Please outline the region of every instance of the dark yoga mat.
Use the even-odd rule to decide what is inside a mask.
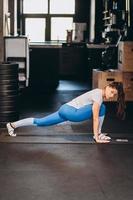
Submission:
[[[26,135],[21,133],[21,135],[17,135],[16,137],[12,137],[7,134],[8,133],[3,132],[0,136],[0,143],[28,143],[53,144],[65,144],[69,143],[74,144],[96,144],[94,140],[93,141],[93,136],[91,133],[87,134],[80,133],[71,135],[69,134],[63,134],[63,133],[58,135],[53,133],[53,135],[45,135],[43,136],[38,134],[37,136],[33,135]],[[118,134],[114,134],[116,135],[113,135],[110,143],[108,144],[133,144],[133,138],[129,137],[123,137],[125,136]]]

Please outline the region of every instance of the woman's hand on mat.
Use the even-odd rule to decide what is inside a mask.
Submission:
[[[109,143],[110,141],[110,140],[98,139],[94,140],[98,143]]]
[[[93,137],[96,142],[99,143],[109,143],[111,139],[112,138],[102,133],[101,133],[97,136],[95,136]]]

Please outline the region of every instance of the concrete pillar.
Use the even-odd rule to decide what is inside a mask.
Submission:
[[[7,23],[8,15],[8,0],[0,0],[0,62],[4,61],[4,36],[7,36],[8,34],[8,27]]]

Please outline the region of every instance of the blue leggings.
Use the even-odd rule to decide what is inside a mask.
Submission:
[[[87,120],[91,118],[92,116],[92,105],[87,105],[81,108],[77,109],[73,107],[68,105],[69,104],[63,104],[58,111],[45,117],[41,118],[34,118],[34,124],[38,126],[49,126],[53,125],[66,121],[79,122]],[[99,116],[104,116],[105,114],[105,106],[103,103],[100,108]]]

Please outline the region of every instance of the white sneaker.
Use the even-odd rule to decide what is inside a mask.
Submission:
[[[14,132],[15,129],[12,127],[11,123],[7,123],[6,128],[7,126],[8,133],[10,136],[15,137],[16,135]]]

